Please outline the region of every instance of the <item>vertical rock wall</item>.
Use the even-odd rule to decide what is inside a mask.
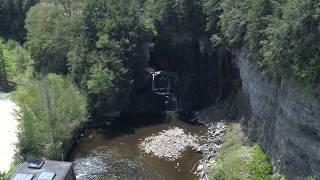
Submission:
[[[320,179],[320,88],[314,90],[315,93],[307,97],[300,89],[289,80],[278,80],[278,82],[255,70],[253,66],[241,55],[238,58],[238,66],[240,70],[240,74],[242,81],[243,92],[249,100],[252,114],[250,119],[247,121],[248,133],[252,140],[258,142],[263,147],[274,166],[286,175],[288,179],[304,179],[309,176],[314,176]]]

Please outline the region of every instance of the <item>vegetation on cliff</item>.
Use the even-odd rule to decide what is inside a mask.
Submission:
[[[0,84],[6,84],[10,81],[19,84],[15,96],[15,100],[21,108],[18,113],[21,119],[19,153],[27,158],[43,157],[56,157],[60,152],[60,147],[71,137],[73,132],[88,116],[86,108],[88,103],[89,114],[95,117],[104,118],[107,113],[124,109],[129,103],[134,90],[143,79],[144,68],[149,64],[151,57],[157,59],[155,66],[175,68],[180,64],[181,69],[190,72],[190,76],[197,78],[193,73],[194,67],[200,72],[209,62],[196,64],[188,63],[192,60],[198,61],[198,57],[212,57],[207,59],[217,62],[217,66],[223,66],[219,59],[223,52],[243,51],[249,60],[255,62],[260,70],[278,78],[294,78],[295,80],[311,87],[320,82],[320,32],[320,13],[318,0],[245,0],[241,1],[229,0],[73,0],[13,0],[0,0],[0,36],[5,40],[0,40]],[[261,176],[268,177],[269,167],[265,164],[255,164],[254,159],[266,160],[259,147],[237,148],[231,155],[240,155],[245,148],[254,157],[252,162],[247,162],[248,177]],[[262,168],[263,172],[250,168],[250,163]],[[201,101],[207,101],[200,91]],[[199,85],[200,89],[210,88]],[[219,164],[224,166],[228,161]],[[211,72],[203,72],[212,76]],[[234,176],[228,172],[223,172]]]
[[[242,180],[251,179],[268,179],[272,180],[272,167],[267,158],[267,157],[262,150],[259,145],[249,145],[248,140],[247,140],[240,124],[235,123],[229,125],[227,132],[223,140],[222,146],[217,155],[215,159],[216,161],[213,165],[211,170],[211,174],[210,179],[214,180],[235,179],[244,179]]]
[[[320,26],[319,13],[319,1],[310,0],[302,1],[295,0],[291,1],[273,0],[247,0],[235,3],[233,0],[208,0],[207,6],[211,6],[207,12],[208,18],[213,22],[215,22],[215,26],[209,22],[208,27],[212,32],[212,40],[217,45],[227,46],[238,49],[244,47],[247,57],[251,60],[255,61],[261,70],[276,77],[282,77],[287,78],[292,76],[298,81],[309,85],[313,85],[320,82],[320,70],[319,43],[317,40],[320,34],[319,31]],[[219,16],[214,12],[221,12]]]
[[[197,53],[225,51],[232,49],[244,49],[248,58],[256,62],[261,70],[277,77],[287,77],[294,76],[296,80],[311,85],[319,82],[320,67],[317,38],[318,34],[318,2],[309,0],[304,2],[294,1],[262,0],[255,1],[247,0],[236,3],[232,0],[204,0],[200,1],[184,0],[175,1],[163,0],[158,1],[150,0],[133,0],[125,1],[101,0],[97,1],[83,0],[64,1],[60,0],[36,3],[38,1],[23,1],[16,2],[16,7],[7,2],[1,10],[23,14],[20,5],[24,5],[24,12],[29,9],[25,22],[27,33],[25,47],[32,60],[32,65],[36,72],[46,74],[50,73],[69,74],[79,87],[89,94],[91,113],[101,115],[108,111],[120,110],[129,104],[128,100],[137,80],[141,79],[144,67],[148,65],[150,55],[162,64],[180,63],[185,65],[184,69],[191,69],[187,65],[188,58],[195,58]],[[11,61],[1,58],[10,73],[12,69]],[[6,39],[12,38],[7,33],[0,33]],[[179,61],[169,62],[173,59],[180,59]],[[192,50],[199,47],[199,51]],[[1,76],[6,76],[2,72]]]

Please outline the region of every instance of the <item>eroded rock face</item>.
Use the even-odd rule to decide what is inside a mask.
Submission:
[[[258,72],[254,68],[241,54],[238,58],[238,64],[242,81],[243,92],[249,100],[252,114],[250,119],[247,123],[249,136],[260,144],[268,155],[274,166],[286,175],[290,179],[299,179],[303,177],[311,176],[320,177],[320,95],[320,89],[316,89],[314,94],[307,98],[301,90],[289,80],[283,79],[277,81],[269,78],[268,76]]]
[[[212,50],[208,37],[197,38],[192,40],[192,37],[188,37],[192,41],[186,41],[181,34],[177,40],[178,43],[171,44],[166,41],[156,45],[155,50],[152,54],[150,64],[153,67],[158,70],[174,72],[178,75],[177,85],[177,91],[181,101],[181,106],[184,111],[196,111],[201,110],[205,107],[214,104],[219,101],[230,96],[238,86],[239,74],[236,64],[232,63],[233,56],[230,52],[222,49],[218,50]]]

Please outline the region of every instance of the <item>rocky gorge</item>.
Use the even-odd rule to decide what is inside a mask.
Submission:
[[[238,65],[242,82],[242,92],[249,102],[250,112],[250,116],[244,124],[248,129],[248,134],[251,139],[261,145],[267,154],[274,167],[284,173],[288,179],[301,179],[309,176],[320,177],[319,169],[320,163],[320,87],[315,88],[311,94],[306,95],[300,86],[296,84],[289,78],[283,78],[277,81],[262,73],[256,70],[255,65],[251,63],[241,54],[239,54],[237,60]]]
[[[166,63],[161,60],[156,59],[151,62],[161,69],[176,69],[180,77],[180,91],[183,103],[182,106],[185,111],[191,111],[196,112],[194,120],[206,124],[218,122],[224,119],[228,121],[240,121],[245,128],[250,140],[261,145],[276,170],[281,172],[289,179],[296,179],[308,177],[320,177],[319,171],[320,165],[320,88],[319,84],[308,93],[306,93],[305,88],[294,81],[292,77],[273,78],[269,75],[258,70],[256,64],[245,57],[244,52],[235,52],[231,53],[223,52],[211,52],[199,47],[206,42],[199,41],[197,45],[183,47],[188,54],[175,59],[164,56],[159,58],[167,59]],[[186,63],[180,64],[178,59],[184,59],[182,57],[189,59]],[[204,96],[206,100],[200,101]]]
[[[234,54],[234,57],[232,61],[239,73],[239,77],[240,85],[238,85],[237,92],[232,94],[208,107],[196,113],[196,120],[205,124],[215,122],[224,119],[241,122],[242,126],[246,129],[245,131],[251,141],[260,144],[263,149],[266,153],[276,172],[280,172],[284,174],[287,179],[304,179],[308,177],[320,178],[319,170],[320,166],[320,97],[320,87],[319,85],[310,91],[306,92],[305,88],[298,84],[290,77],[283,77],[279,79],[272,78],[270,75],[263,73],[257,69],[257,65],[245,58],[244,52]]]

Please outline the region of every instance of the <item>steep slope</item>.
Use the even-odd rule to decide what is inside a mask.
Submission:
[[[241,55],[238,58],[238,64],[242,81],[243,92],[249,100],[252,114],[250,119],[247,122],[249,136],[252,140],[257,142],[261,145],[276,168],[280,170],[290,179],[297,179],[312,176],[320,177],[320,111],[320,89],[314,89],[314,94],[306,96],[298,85],[295,85],[292,80],[288,79],[274,80],[263,74],[255,70],[254,66]]]

